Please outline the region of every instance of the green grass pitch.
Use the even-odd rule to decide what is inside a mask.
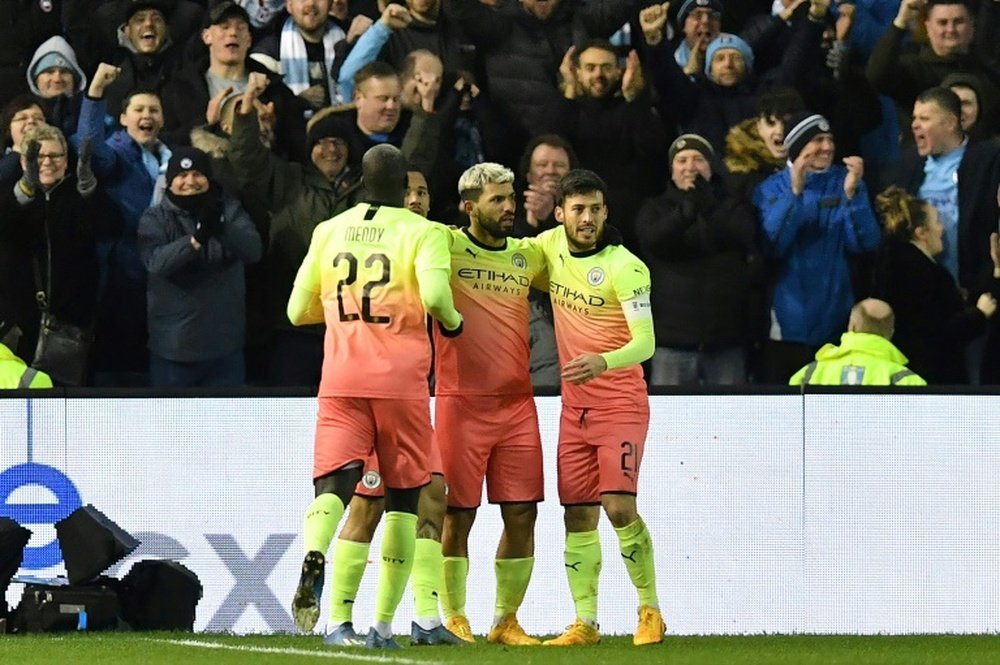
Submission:
[[[319,636],[179,634],[163,633],[75,633],[64,635],[0,635],[0,662],[4,665],[120,664],[165,665],[210,665],[245,664],[258,665],[395,663],[402,665],[465,663],[487,665],[579,665],[586,663],[637,665],[752,665],[867,664],[890,665],[972,665],[1000,662],[1000,636],[718,636],[712,637],[668,636],[663,645],[636,648],[627,637],[605,637],[598,647],[496,647],[481,640],[475,645],[456,647],[419,647],[390,652],[325,648]]]

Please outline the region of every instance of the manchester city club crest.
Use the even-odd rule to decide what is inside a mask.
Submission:
[[[512,257],[512,264],[516,267],[520,269],[525,269],[527,266],[527,262],[524,256],[519,253],[515,253]]]
[[[371,490],[378,488],[381,484],[381,476],[377,471],[369,470],[363,476],[361,480],[362,484],[366,489]]]
[[[185,170],[190,169],[193,165],[193,161],[189,158],[185,157],[180,162],[180,167]]]
[[[605,272],[599,267],[595,267],[589,271],[587,277],[588,283],[592,286],[597,286],[603,283],[605,279]]]

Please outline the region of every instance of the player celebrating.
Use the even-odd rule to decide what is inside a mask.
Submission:
[[[338,536],[333,552],[330,603],[331,608],[324,643],[336,646],[358,646],[364,644],[364,638],[358,635],[353,625],[353,605],[368,562],[370,545],[384,508],[384,493],[377,459],[372,455],[365,463],[365,472],[350,503],[348,517]],[[421,491],[413,567],[411,574],[416,616],[411,626],[411,645],[465,644],[442,625],[438,609],[442,570],[441,532],[445,511],[445,484],[439,450],[435,444],[431,452],[431,481]],[[411,211],[426,218],[429,212],[430,200],[426,179],[420,170],[411,168],[407,175],[408,181],[403,204]],[[327,543],[319,544],[325,552]]]
[[[399,648],[392,636],[391,622],[413,566],[420,488],[428,483],[431,434],[427,380],[431,351],[425,324],[426,312],[436,319],[446,334],[458,335],[462,328],[462,317],[454,307],[449,283],[448,231],[401,207],[407,179],[406,163],[398,149],[384,144],[370,149],[362,159],[362,178],[368,200],[317,226],[306,257],[297,274],[287,310],[292,324],[327,323],[314,455],[315,498],[306,511],[303,528],[306,553],[292,611],[299,629],[310,630],[318,618],[326,549],[361,478],[364,461],[374,448],[386,487],[386,512],[374,622],[365,645],[374,648]]]
[[[652,540],[636,508],[637,482],[649,420],[648,397],[640,363],[652,356],[655,347],[649,295],[650,279],[647,266],[621,245],[619,233],[607,224],[606,185],[594,172],[577,169],[562,177],[555,215],[562,226],[543,233],[535,239],[544,252],[548,267],[562,382],[562,409],[558,449],[558,485],[566,529],[565,566],[578,618],[560,637],[544,642],[548,645],[597,644],[600,640],[597,624],[597,590],[602,555],[597,528],[602,505],[617,534],[621,554],[640,599],[639,622],[633,641],[637,645],[662,642],[664,628],[656,593]]]
[[[463,210],[471,220],[469,228],[451,231],[452,286],[456,303],[466,320],[465,335],[452,339],[438,333],[436,340],[435,438],[440,448],[448,485],[448,506],[442,541],[444,560],[444,592],[440,599],[450,631],[470,642],[475,641],[465,613],[466,583],[469,568],[468,541],[486,478],[489,502],[500,504],[504,528],[494,561],[497,582],[494,625],[487,638],[488,642],[511,645],[534,645],[540,641],[527,635],[516,620],[534,566],[534,527],[538,503],[543,497],[542,452],[529,368],[528,293],[531,284],[545,284],[544,262],[541,252],[528,240],[510,238],[516,209],[512,170],[496,163],[480,163],[463,172],[458,185]]]

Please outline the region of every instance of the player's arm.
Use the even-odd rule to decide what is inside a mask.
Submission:
[[[642,363],[653,355],[655,350],[655,337],[649,297],[649,292],[621,304],[627,320],[630,333],[632,339],[621,348],[600,354],[607,364],[607,369],[617,369]]]
[[[462,317],[455,307],[450,283],[451,271],[450,240],[448,229],[438,226],[431,226],[419,248],[416,274],[420,298],[426,312],[439,322],[443,335],[452,336],[461,333]]]
[[[296,285],[292,289],[287,308],[287,314],[291,323],[297,326],[310,324],[323,323],[325,319],[320,294]]]
[[[450,283],[450,270],[442,269],[430,269],[418,273],[418,281],[421,300],[425,309],[440,325],[444,334],[453,336],[461,333],[462,319],[461,315],[455,308]]]
[[[648,292],[621,304],[626,317],[631,337],[629,342],[617,349],[599,354],[583,354],[564,365],[561,371],[562,379],[570,383],[582,384],[598,377],[606,371],[640,364],[652,356],[655,350],[655,339]]]

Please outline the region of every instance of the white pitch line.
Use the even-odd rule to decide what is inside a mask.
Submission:
[[[371,655],[355,653],[344,650],[318,651],[293,648],[260,647],[245,645],[233,645],[229,644],[194,640],[182,640],[150,639],[151,642],[202,648],[245,652],[307,656],[367,662],[392,663],[399,663],[407,665],[426,665],[429,661],[422,661],[385,655]]]

